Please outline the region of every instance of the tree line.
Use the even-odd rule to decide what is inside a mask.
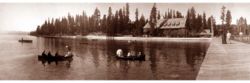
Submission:
[[[143,29],[146,23],[149,23],[151,28],[150,33],[146,33],[149,35],[154,36],[159,36],[159,28],[156,28],[156,26],[157,20],[161,19],[178,18],[184,18],[184,17],[181,12],[170,9],[163,15],[161,15],[160,11],[157,10],[156,4],[153,5],[150,15],[149,20],[146,19],[143,14],[139,15],[140,14],[138,9],[137,7],[135,13],[134,11],[135,17],[135,21],[131,21],[130,16],[129,4],[127,2],[125,6],[125,7],[116,10],[114,14],[111,7],[109,7],[107,15],[105,13],[102,17],[100,11],[97,7],[94,12],[92,16],[87,16],[85,11],[83,11],[81,15],[77,15],[73,16],[69,14],[68,15],[67,17],[58,18],[54,18],[46,20],[43,24],[37,26],[37,27],[36,31],[30,33],[33,35],[43,35],[47,36],[66,35],[79,35],[98,34],[111,36],[130,35],[137,36],[141,36],[144,34]],[[188,9],[186,17],[186,25],[185,25],[188,31],[188,33],[187,31],[188,36],[192,36],[201,32],[205,29],[211,29],[211,24],[214,28],[215,26],[215,21],[213,17],[212,16],[208,18],[208,21],[206,18],[206,14],[200,15],[202,14],[197,14],[193,6],[191,9]]]
[[[186,23],[186,27],[188,31],[187,35],[190,36],[196,36],[200,33],[204,31],[206,29],[210,30],[211,31],[212,26],[215,30],[216,26],[216,22],[214,18],[212,17],[214,16],[210,16],[207,20],[206,15],[206,14],[204,11],[203,14],[196,14],[196,12],[193,6],[192,8],[188,9],[186,19],[187,17]]]
[[[46,20],[42,25],[38,25],[36,31],[30,33],[33,35],[43,35],[47,36],[64,35],[87,35],[92,33],[96,33],[110,36],[123,35],[133,34],[134,35],[142,35],[143,31],[143,27],[146,23],[146,20],[143,14],[139,17],[139,11],[137,8],[135,13],[136,17],[134,18],[136,18],[135,22],[130,21],[129,13],[130,15],[129,8],[129,4],[127,3],[125,7],[121,8],[113,13],[111,7],[109,7],[107,16],[106,14],[104,14],[101,19],[101,13],[100,11],[97,7],[94,12],[92,16],[87,16],[85,11],[80,15],[73,16],[69,14],[68,15],[67,17],[58,18],[54,18]]]

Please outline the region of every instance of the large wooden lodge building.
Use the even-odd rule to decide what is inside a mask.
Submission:
[[[173,37],[187,37],[189,32],[188,31],[186,27],[185,28],[186,22],[186,18],[172,18],[168,19],[159,19],[157,20],[155,29],[158,29],[157,34],[161,34],[158,36]],[[196,35],[196,36],[201,37],[210,37],[211,35],[212,34],[210,29],[204,29],[203,31],[197,34]],[[148,22],[143,28],[144,35],[149,35],[151,28],[150,29],[150,25]]]
[[[186,36],[186,33],[187,31],[185,27],[186,22],[186,18],[173,18],[169,19],[161,19],[157,20],[156,27],[159,31],[158,33],[162,34],[161,35],[161,36],[178,37]],[[150,24],[148,23],[142,28],[144,28],[144,32],[147,36],[148,34],[146,33],[149,33],[151,29],[150,28]]]

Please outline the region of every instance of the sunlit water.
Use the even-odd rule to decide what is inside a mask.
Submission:
[[[209,45],[209,41],[195,42],[150,42],[120,41],[116,41],[76,39],[54,38],[49,38],[35,37],[20,35],[1,35],[0,40],[0,57],[0,79],[27,79],[25,80],[34,79],[45,80],[54,79],[58,80],[71,79],[75,79],[82,80],[86,79],[97,80],[101,79],[102,80],[108,79],[115,80],[123,79],[148,80],[154,79],[173,80],[195,80],[197,75],[199,71],[200,66],[205,56],[207,49]],[[53,55],[57,50],[62,56],[66,50],[64,45],[68,45],[72,47],[73,52],[76,56],[73,57],[73,60],[70,66],[66,66],[66,62],[61,62],[57,65],[54,63],[44,65],[37,59],[37,55],[41,54],[43,50],[50,51]],[[146,54],[146,61],[132,61],[120,60],[116,59],[115,55],[115,51],[120,48],[126,51],[130,50],[140,51]],[[28,39],[32,39],[34,43],[19,43],[18,40],[22,37]]]

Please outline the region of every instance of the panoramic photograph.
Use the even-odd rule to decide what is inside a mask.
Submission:
[[[127,2],[121,3],[99,3],[94,3],[0,3],[0,69],[0,80],[250,80],[250,27],[249,23],[250,17],[250,3],[156,3],[137,3]]]

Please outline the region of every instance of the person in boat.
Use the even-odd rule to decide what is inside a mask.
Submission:
[[[128,51],[127,56],[127,57],[131,57],[132,56],[130,51],[129,53]]]
[[[138,57],[139,57],[143,56],[142,52],[138,52],[137,58]]]
[[[71,51],[71,47],[67,46],[66,45],[67,53],[66,52],[65,57],[72,57],[73,55]]]
[[[56,51],[55,56],[54,55],[56,65],[58,65],[59,56],[58,51]]]
[[[52,57],[52,55],[50,51],[48,53],[48,58],[51,59]]]
[[[123,56],[123,52],[122,49],[118,49],[116,52],[116,53],[118,57],[122,57]]]
[[[42,56],[46,56],[45,51],[45,49],[42,53]]]
[[[58,51],[56,51],[55,56],[56,57],[58,57],[59,56]]]
[[[130,56],[135,57],[136,56],[136,52],[133,50],[131,51],[130,52]]]

